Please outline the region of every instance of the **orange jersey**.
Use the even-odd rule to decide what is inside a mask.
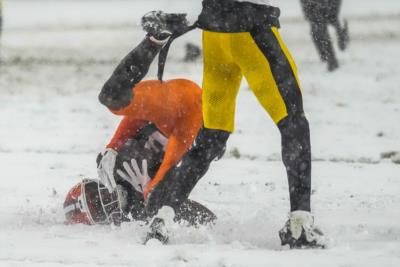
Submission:
[[[148,122],[152,122],[168,139],[168,143],[165,150],[163,161],[155,176],[147,186],[144,191],[144,197],[146,198],[148,194],[164,177],[167,172],[180,161],[182,157],[190,148],[200,129],[202,124],[202,115],[201,90],[199,86],[188,80],[178,79],[161,82],[157,80],[144,81],[139,83],[132,89],[133,95],[133,99],[128,106],[120,110],[110,110],[115,114],[124,116],[116,132],[107,147],[118,150],[126,141],[130,136],[134,135]]]

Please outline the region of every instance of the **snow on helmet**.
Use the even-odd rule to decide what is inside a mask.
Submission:
[[[64,211],[67,224],[85,224],[89,225],[100,224],[109,224],[114,223],[119,224],[121,220],[122,214],[121,204],[119,197],[118,190],[114,190],[111,194],[108,190],[99,180],[93,179],[84,179],[72,188],[68,193],[64,202]]]

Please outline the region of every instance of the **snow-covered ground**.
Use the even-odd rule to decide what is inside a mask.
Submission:
[[[332,240],[327,250],[289,250],[280,246],[277,233],[286,220],[289,206],[286,176],[280,157],[280,140],[278,131],[260,107],[244,82],[239,98],[235,133],[230,139],[228,152],[236,148],[242,156],[237,159],[229,153],[220,161],[214,164],[192,194],[192,198],[204,203],[218,215],[219,221],[213,229],[188,229],[179,225],[173,228],[172,244],[165,246],[142,246],[144,229],[135,223],[125,224],[118,230],[107,227],[65,226],[62,208],[64,197],[69,188],[83,177],[96,177],[95,157],[107,142],[119,120],[97,102],[97,93],[120,59],[144,36],[138,25],[139,17],[148,10],[156,9],[188,11],[192,20],[200,8],[200,0],[95,1],[5,0],[4,7],[5,26],[1,42],[0,93],[0,266],[230,266],[363,266],[400,266],[400,166],[380,157],[382,152],[400,151],[400,69],[398,64],[400,40],[400,0],[344,0],[343,12],[349,20],[352,42],[349,50],[338,55],[342,68],[331,74],[326,72],[318,59],[308,33],[308,26],[303,19],[298,0],[282,1],[282,34],[299,66],[307,115],[311,124],[313,152],[313,210],[316,222]],[[176,41],[171,50],[165,77],[185,77],[202,84],[202,62],[182,63],[184,43],[188,41],[199,43],[201,33],[197,31]],[[157,70],[153,67],[148,76],[154,78]]]

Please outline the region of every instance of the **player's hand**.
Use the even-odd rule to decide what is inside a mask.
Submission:
[[[107,148],[101,155],[102,155],[102,157],[98,165],[97,170],[100,179],[103,185],[107,188],[110,193],[115,190],[116,186],[116,182],[114,176],[114,171],[116,160],[117,155],[118,153],[114,150],[110,148]]]
[[[132,159],[130,163],[128,162],[123,162],[124,171],[119,169],[118,168],[117,172],[121,177],[122,178],[129,183],[138,191],[142,193],[151,179],[148,174],[147,160],[143,160],[141,169],[140,169],[136,160]]]

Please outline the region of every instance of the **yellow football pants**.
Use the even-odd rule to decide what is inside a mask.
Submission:
[[[273,121],[277,124],[291,112],[289,105],[298,105],[296,112],[302,112],[302,102],[296,66],[288,50],[282,40],[276,28],[268,28],[270,32],[250,33],[222,33],[203,31],[204,66],[203,95],[203,107],[204,127],[232,132],[234,128],[236,99],[243,75],[262,107],[268,112]]]

